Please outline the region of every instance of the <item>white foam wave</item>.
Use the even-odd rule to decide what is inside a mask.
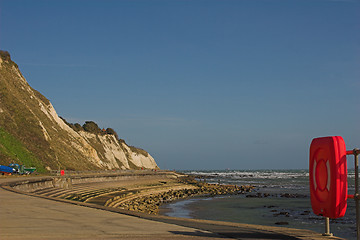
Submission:
[[[250,178],[257,179],[291,179],[304,177],[308,177],[309,173],[305,171],[189,171],[185,173],[196,175],[208,177],[219,178],[243,179],[252,179]]]

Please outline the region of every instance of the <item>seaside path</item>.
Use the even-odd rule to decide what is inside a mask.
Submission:
[[[290,229],[284,228],[220,222],[200,220],[173,218],[136,213],[131,216],[116,212],[104,211],[105,208],[91,208],[42,198],[13,192],[0,188],[0,239],[18,240],[19,239],[37,239],[41,240],[46,239],[52,240],[57,239],[169,239],[283,239],[324,239],[320,234],[305,230]],[[11,180],[11,178],[0,179],[0,184]]]

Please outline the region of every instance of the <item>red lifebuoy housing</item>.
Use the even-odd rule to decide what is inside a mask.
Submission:
[[[345,142],[341,136],[333,136],[329,137],[314,138],[310,147],[309,172],[311,201],[313,212],[317,215],[328,217],[333,219],[344,216],[347,206],[347,172],[346,149]]]

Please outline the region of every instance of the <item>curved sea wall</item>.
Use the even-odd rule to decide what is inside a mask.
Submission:
[[[251,186],[243,186],[212,184],[197,181],[191,176],[183,175],[172,172],[163,171],[159,172],[153,171],[136,171],[138,172],[107,173],[100,173],[89,175],[74,175],[60,176],[26,179],[7,184],[6,189],[30,194],[63,201],[80,202],[99,205],[107,207],[154,214],[158,214],[160,205],[176,200],[196,196],[208,196],[223,195],[244,194],[250,192],[254,188]]]
[[[128,180],[145,179],[168,178],[176,178],[176,174],[173,172],[149,172],[145,173],[131,173],[109,174],[83,175],[67,176],[56,176],[40,177],[32,179],[21,180],[8,183],[4,184],[18,191],[27,192],[32,192],[48,188],[62,188],[67,189],[71,188],[73,184],[94,183],[108,182],[117,181]]]

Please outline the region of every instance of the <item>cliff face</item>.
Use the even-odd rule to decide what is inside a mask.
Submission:
[[[95,134],[83,131],[75,131],[66,124],[57,114],[54,108],[48,99],[32,88],[29,85],[19,70],[17,65],[11,60],[7,52],[0,51],[0,164],[7,164],[13,162],[35,166],[40,170],[48,169],[48,170],[61,168],[77,170],[104,169],[135,169],[139,168],[156,169],[158,167],[153,158],[146,151],[129,146],[123,141],[119,141],[114,135],[108,134]]]

